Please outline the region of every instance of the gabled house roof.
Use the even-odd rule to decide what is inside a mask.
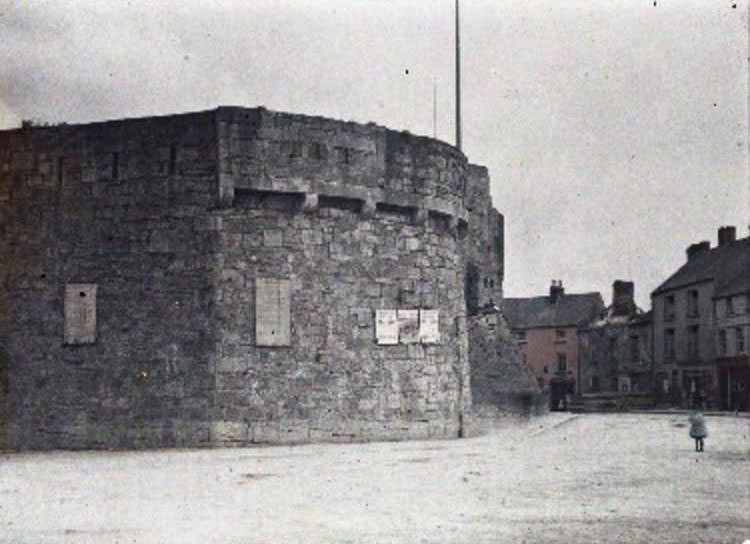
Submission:
[[[658,295],[668,291],[707,281],[715,281],[715,289],[714,296],[725,296],[746,291],[750,288],[750,237],[748,237],[703,251],[693,256],[673,274],[652,292],[652,296]]]
[[[597,316],[605,307],[600,293],[596,292],[579,294],[561,294],[555,303],[550,296],[523,298],[504,298],[503,303],[503,312],[508,323],[512,329],[523,329],[549,327],[557,327],[578,326],[589,322]]]

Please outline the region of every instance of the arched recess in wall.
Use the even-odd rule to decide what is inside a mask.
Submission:
[[[0,451],[8,447],[7,434],[8,402],[8,394],[9,390],[8,381],[9,356],[4,346],[0,343]]]

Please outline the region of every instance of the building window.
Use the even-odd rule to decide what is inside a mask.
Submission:
[[[688,357],[691,359],[697,359],[699,356],[699,346],[698,337],[699,327],[697,325],[688,327]]]
[[[556,336],[557,340],[564,340],[566,336],[566,331],[563,329],[556,329]]]
[[[594,390],[598,390],[600,386],[600,380],[598,376],[591,376],[591,389]]]
[[[312,145],[312,150],[311,154],[313,159],[322,160],[327,159],[327,148],[325,145],[315,141]]]
[[[674,329],[665,329],[664,334],[664,360],[670,361],[675,359],[675,354]]]
[[[729,316],[735,316],[734,300],[732,296],[726,298],[726,315]]]
[[[727,333],[726,329],[720,329],[718,335],[719,351],[720,355],[727,355]]]
[[[669,295],[664,298],[664,321],[673,321],[675,316],[675,299],[674,295]]]
[[[736,354],[740,354],[744,353],[745,349],[744,332],[743,328],[737,327],[735,330],[735,338]]]
[[[688,290],[688,316],[693,317],[698,316],[699,314],[698,308],[699,294],[697,290]]]
[[[527,338],[526,331],[517,331],[515,332],[518,342],[526,342]]]
[[[639,340],[639,336],[630,336],[630,356],[631,362],[638,362],[640,359]]]
[[[557,371],[561,373],[566,372],[567,370],[567,365],[566,354],[564,353],[558,353],[557,356]]]

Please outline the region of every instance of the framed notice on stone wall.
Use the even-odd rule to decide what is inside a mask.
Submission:
[[[439,321],[439,310],[433,309],[420,309],[419,330],[419,338],[421,343],[426,344],[436,344],[440,342]]]
[[[376,318],[376,325],[375,330],[377,343],[381,345],[391,345],[398,344],[398,327],[397,314],[396,310],[392,310],[380,309],[382,310],[376,310],[375,320]]]
[[[398,320],[398,324],[399,342],[403,344],[419,343],[419,310],[398,310],[397,314]]]
[[[96,339],[96,304],[97,284],[67,284],[65,290],[64,313],[64,342],[69,345],[93,343]]]
[[[256,346],[290,346],[290,280],[271,278],[256,278],[255,283],[256,290],[255,295],[255,312]]]

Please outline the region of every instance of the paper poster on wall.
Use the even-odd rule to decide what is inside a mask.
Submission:
[[[431,309],[420,310],[419,329],[419,338],[421,343],[426,344],[435,344],[440,342],[439,323],[439,310]]]
[[[399,342],[403,344],[419,343],[419,310],[398,310],[398,324]]]
[[[393,345],[398,343],[398,326],[396,310],[388,310],[383,309],[379,310],[376,310],[376,339],[378,344],[383,345]]]

